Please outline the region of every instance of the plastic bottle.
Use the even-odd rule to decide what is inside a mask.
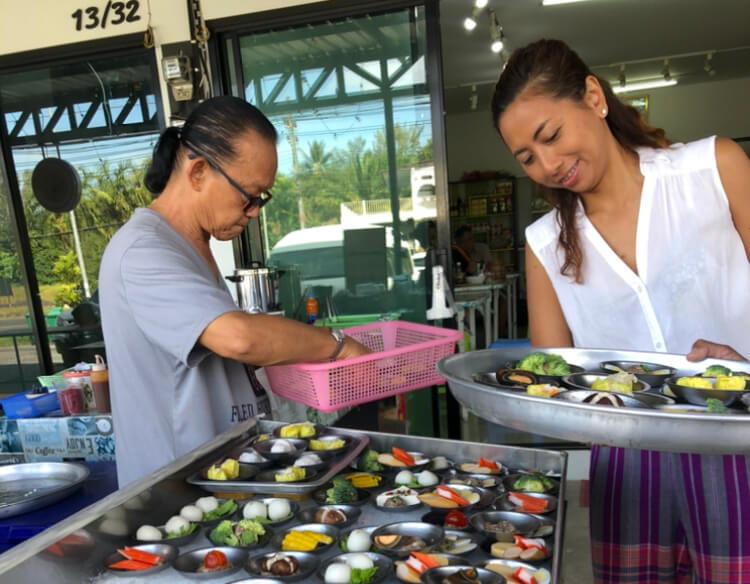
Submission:
[[[305,304],[305,308],[307,320],[307,324],[312,324],[317,320],[318,310],[318,304],[312,293],[309,293],[306,300]]]
[[[95,355],[95,363],[92,365],[90,375],[91,383],[94,394],[95,405],[97,413],[110,413],[111,409],[109,392],[108,373],[105,363],[100,355]]]

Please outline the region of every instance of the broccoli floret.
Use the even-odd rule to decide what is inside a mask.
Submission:
[[[234,528],[234,532],[237,536],[241,545],[250,545],[256,543],[261,536],[265,534],[265,528],[257,521],[244,519],[239,521]]]
[[[233,529],[232,522],[228,520],[223,520],[209,533],[209,538],[212,543],[216,545],[222,546],[222,545],[235,547],[239,545],[239,540],[235,534]]]
[[[549,375],[568,375],[570,372],[570,368],[563,358],[558,355],[549,354],[544,367],[545,371],[543,372]]]
[[[540,493],[544,493],[547,489],[544,483],[539,476],[533,475],[524,475],[513,482],[512,488],[515,490]]]
[[[383,467],[377,460],[378,453],[371,449],[369,449],[358,459],[357,466],[358,470],[367,471],[379,471],[383,470]]]
[[[719,365],[715,364],[707,367],[705,371],[701,374],[703,377],[707,377],[728,376],[732,374],[730,370],[726,367]]]
[[[354,488],[350,482],[340,477],[333,477],[333,486],[326,490],[326,502],[336,504],[347,504],[356,501],[358,498],[358,494],[356,488]]]
[[[707,413],[720,414],[725,414],[730,413],[728,409],[720,400],[713,398],[707,398],[706,401],[707,409]]]
[[[547,354],[537,352],[529,354],[525,357],[517,364],[517,368],[525,371],[529,371],[538,374],[543,374],[544,372],[543,368],[546,361]]]
[[[530,371],[538,375],[566,375],[570,373],[570,368],[563,358],[558,355],[537,352],[529,354],[525,357],[517,364],[517,368],[527,371]]]

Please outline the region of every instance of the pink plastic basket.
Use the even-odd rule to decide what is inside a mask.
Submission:
[[[369,402],[389,396],[442,383],[444,379],[435,372],[435,365],[441,359],[454,353],[456,342],[462,338],[462,334],[455,330],[399,321],[387,321],[345,329],[344,332],[372,350],[371,355],[330,363],[301,364],[269,367],[265,369],[272,391],[278,395],[307,405],[323,412],[331,412],[341,408]]]

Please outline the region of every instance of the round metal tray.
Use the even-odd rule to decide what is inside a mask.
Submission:
[[[739,411],[728,414],[676,413],[653,409],[615,408],[534,397],[521,393],[501,390],[473,381],[473,374],[501,369],[509,360],[520,359],[531,351],[527,346],[507,349],[478,351],[458,354],[442,359],[437,365],[437,372],[446,379],[451,390],[460,403],[479,417],[518,430],[572,441],[622,447],[664,451],[715,454],[750,454],[750,414]],[[595,371],[602,361],[617,360],[656,362],[690,374],[702,372],[708,364],[722,364],[734,370],[746,368],[733,361],[711,359],[696,363],[688,362],[684,356],[662,353],[565,348],[532,349],[557,354],[565,360]]]
[[[0,467],[0,520],[35,510],[57,502],[69,496],[82,486],[89,474],[89,470],[83,465],[66,462],[36,462],[7,465]]]

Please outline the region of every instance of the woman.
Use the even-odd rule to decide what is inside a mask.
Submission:
[[[204,102],[192,112],[182,128],[168,128],[160,137],[144,181],[148,190],[159,195],[147,209],[137,209],[131,218],[113,237],[103,255],[99,278],[103,333],[107,347],[119,483],[121,487],[159,468],[240,422],[269,409],[268,399],[249,366],[350,358],[370,352],[351,338],[275,316],[247,314],[236,307],[208,246],[211,237],[227,241],[239,235],[270,199],[277,166],[276,131],[268,119],[251,105],[235,97],[217,97]]]
[[[597,78],[565,43],[544,39],[514,52],[500,76],[492,101],[493,124],[530,179],[547,189],[547,199],[556,209],[526,229],[526,267],[530,339],[534,346],[568,346],[689,353],[692,360],[710,356],[742,359],[740,353],[750,356],[750,304],[746,300],[750,282],[750,161],[733,141],[712,138],[671,146],[663,131],[646,125],[636,110],[619,101],[606,81]],[[750,467],[743,456],[704,456],[594,447],[591,462],[591,531],[595,581],[601,582],[736,582],[750,578]],[[717,342],[697,341],[701,336]]]

